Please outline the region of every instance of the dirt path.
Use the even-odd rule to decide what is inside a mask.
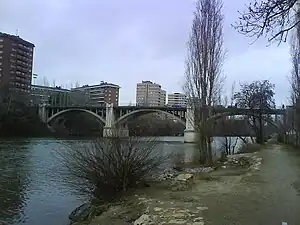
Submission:
[[[286,221],[289,225],[296,225],[300,224],[300,152],[293,151],[279,145],[273,145],[259,153],[263,158],[263,163],[260,171],[242,176],[230,176],[220,182],[201,184],[197,185],[189,194],[208,207],[208,210],[204,211],[205,224],[212,225],[231,225],[235,224],[242,225],[252,225],[281,224]]]

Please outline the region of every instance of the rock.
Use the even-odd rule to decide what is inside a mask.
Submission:
[[[172,215],[174,216],[172,217],[177,218],[183,218],[187,215],[184,213],[178,213],[178,212]]]
[[[214,170],[212,167],[199,167],[197,168],[185,168],[184,171],[188,173],[197,173],[206,172],[210,172]]]
[[[154,207],[153,211],[154,210],[156,212],[162,211],[162,208],[158,207]]]
[[[96,216],[98,216],[102,213],[107,210],[108,206],[106,205],[94,205],[90,203],[85,203],[75,209],[69,216],[70,223],[73,224],[76,222],[79,222],[87,220],[92,218]]]
[[[196,207],[196,209],[200,211],[207,210],[209,208],[207,207]]]
[[[173,219],[169,221],[168,220],[168,224],[185,224],[188,222],[186,220],[180,219]]]
[[[178,172],[176,170],[172,169],[168,168],[170,169],[165,169],[165,170],[159,173],[152,176],[152,177],[155,181],[159,181],[170,180],[177,176],[178,174]]]
[[[204,225],[204,222],[202,221],[198,221],[200,222],[195,222],[191,224],[193,225]]]
[[[145,214],[141,215],[134,223],[134,225],[153,225],[154,223],[152,219],[151,219],[149,215]]]
[[[71,224],[75,222],[78,222],[83,221],[87,219],[88,219],[90,212],[91,204],[89,203],[85,203],[83,204],[78,207],[72,212],[71,213],[69,216],[69,218],[71,222]]]
[[[194,218],[193,221],[194,222],[202,222],[203,221],[203,217],[196,217],[198,218]]]
[[[193,178],[193,174],[188,173],[186,174],[181,174],[174,178],[176,179],[173,180],[178,181],[188,181],[192,179]]]
[[[181,191],[188,190],[189,188],[194,182],[193,177],[194,179],[194,175],[190,173],[186,173],[188,174],[181,174],[174,178],[174,180],[171,185],[172,186],[172,190],[176,191],[177,190]]]

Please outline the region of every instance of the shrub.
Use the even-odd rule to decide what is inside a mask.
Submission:
[[[109,201],[119,198],[131,189],[138,187],[141,182],[145,181],[158,170],[166,162],[167,156],[162,154],[155,148],[157,143],[154,138],[142,139],[136,137],[122,138],[115,136],[111,138],[99,138],[88,143],[78,144],[70,144],[64,149],[57,151],[58,157],[64,166],[65,170],[60,171],[64,178],[63,182],[67,184],[69,188],[84,197],[95,198],[100,200]]]

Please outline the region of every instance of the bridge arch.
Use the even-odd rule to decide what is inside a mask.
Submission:
[[[61,115],[62,115],[69,112],[84,112],[93,116],[103,123],[104,124],[106,123],[105,119],[102,118],[102,117],[95,113],[91,111],[86,109],[74,108],[69,108],[71,109],[66,109],[61,111],[57,113],[56,113],[49,118],[47,119],[47,123],[49,123],[53,120]]]
[[[140,109],[133,111],[122,116],[115,121],[116,125],[118,125],[127,121],[129,118],[134,116],[135,115],[143,115],[151,113],[159,113],[170,116],[174,119],[176,119],[181,124],[184,126],[186,126],[186,122],[180,118],[166,111],[165,111],[158,109]]]
[[[207,121],[211,122],[214,121],[221,119],[222,117],[231,116],[241,115],[242,114],[237,114],[233,112],[226,112],[224,113],[216,114],[208,118]],[[282,132],[284,133],[286,132],[283,126],[281,126],[273,121],[266,118],[262,118],[262,120],[272,125]],[[252,113],[243,113],[248,116],[253,116],[257,118],[259,118],[259,115],[256,114],[251,112]]]

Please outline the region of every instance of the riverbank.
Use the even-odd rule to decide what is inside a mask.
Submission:
[[[181,224],[200,225],[204,224],[213,225],[236,224],[250,225],[257,224],[281,224],[281,222],[288,222],[288,224],[300,224],[299,206],[300,198],[300,152],[292,150],[286,146],[269,144],[262,151],[255,153],[230,157],[227,161],[217,169],[208,173],[195,173],[191,185],[185,190],[175,190],[170,185],[171,180],[163,181],[148,188],[139,190],[131,197],[127,198],[124,202],[109,208],[109,210],[97,217],[89,223],[90,225],[103,224],[113,224],[117,225],[134,224]],[[145,223],[137,223],[142,221]]]
[[[101,224],[113,224],[117,225],[134,224],[141,224],[145,225],[152,224],[182,224],[199,225],[204,224],[204,212],[209,208],[195,196],[203,192],[203,186],[205,190],[212,190],[217,186],[229,188],[228,185],[233,183],[234,179],[231,177],[241,177],[253,172],[258,171],[261,163],[261,158],[257,156],[257,153],[250,154],[241,154],[229,157],[224,163],[214,170],[210,168],[187,169],[180,172],[170,171],[159,178],[160,182],[150,183],[150,187],[138,190],[130,197],[125,198],[122,202],[109,207],[108,210],[95,218],[88,224],[92,225]],[[77,225],[88,223],[75,223]]]

